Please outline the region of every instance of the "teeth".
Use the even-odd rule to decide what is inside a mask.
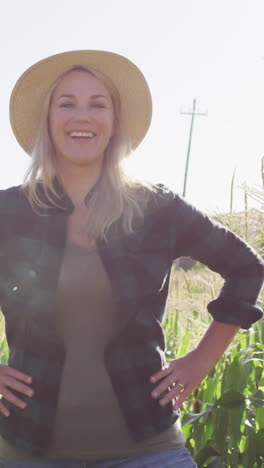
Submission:
[[[81,137],[90,138],[94,137],[94,133],[90,132],[78,132],[74,131],[76,132],[71,132],[70,135],[72,137]]]

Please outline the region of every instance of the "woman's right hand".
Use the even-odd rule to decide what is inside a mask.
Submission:
[[[32,382],[32,377],[23,373],[20,371],[7,365],[0,364],[0,393],[5,399],[19,408],[24,409],[28,404],[20,398],[13,394],[11,390],[15,390],[29,397],[32,397],[35,391],[29,386]],[[0,411],[3,415],[8,416],[10,415],[9,407],[8,409],[0,399]]]

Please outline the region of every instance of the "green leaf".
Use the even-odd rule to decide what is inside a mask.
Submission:
[[[249,354],[247,355],[251,356],[252,352],[261,351],[263,350],[263,345],[262,345],[259,343],[253,343],[246,348],[247,349],[242,349],[241,352],[241,354]]]
[[[263,360],[261,360],[261,366],[259,366],[255,367],[255,384],[257,388],[260,386],[261,379],[263,374]]]
[[[202,415],[202,413],[187,413],[186,415],[185,413],[182,419],[182,426],[195,423]]]
[[[248,397],[248,398],[251,402],[256,408],[263,408],[264,406],[264,393],[262,390],[258,390],[253,394],[249,396]]]
[[[177,357],[181,356],[185,354],[189,351],[190,345],[190,341],[191,337],[189,332],[186,332],[182,338],[181,340],[177,354]]]
[[[257,430],[264,429],[264,409],[263,407],[261,408],[256,408],[255,411],[255,420]]]
[[[256,435],[256,454],[260,456],[264,456],[264,429],[261,429]]]
[[[199,423],[193,425],[193,438],[195,441],[195,453],[198,453],[206,444],[207,446],[207,441],[205,438],[205,425],[203,424]]]
[[[210,413],[211,412],[214,405],[208,405],[207,409],[199,413],[190,413],[184,414],[183,418],[182,419],[182,426],[189,424],[192,424],[198,421],[201,417],[206,415]]]
[[[211,461],[207,466],[206,468],[226,468],[226,464],[223,463],[223,461],[221,461],[220,457],[214,457]]]
[[[243,419],[245,407],[241,406],[239,407],[231,408],[227,411],[229,411],[229,420],[230,434],[232,441],[233,446],[237,446],[241,437],[241,427]]]
[[[184,434],[186,438],[187,439],[192,438],[192,430],[193,426],[191,425],[185,425],[184,428],[182,424],[182,429]]]
[[[3,339],[0,346],[0,361],[2,364],[6,364],[8,363],[9,351],[9,350],[6,339]]]
[[[221,386],[221,380],[215,377],[216,378],[211,378],[207,377],[204,381],[200,392],[199,397],[202,401],[208,402],[212,402],[219,393],[220,396]]]
[[[240,407],[245,404],[245,397],[242,393],[235,391],[230,391],[225,393],[216,401],[215,405],[218,406],[222,406],[228,408],[236,408]]]
[[[247,385],[250,375],[254,368],[251,363],[241,363],[241,355],[236,355],[232,363],[226,368],[225,373],[225,378],[223,381],[222,392],[230,391],[234,391],[243,392]]]
[[[244,453],[242,455],[242,466],[245,467],[253,467],[256,459],[256,434],[253,428],[247,427],[246,444],[246,449]]]
[[[222,454],[223,453],[224,453],[226,445],[226,441],[228,425],[228,409],[224,407],[217,407],[214,412],[213,415],[213,435],[215,439],[217,446]]]
[[[208,458],[213,457],[211,456],[219,455],[218,450],[217,452],[216,448],[211,445],[208,445],[204,447],[196,454],[195,459],[195,460],[199,467],[200,466],[208,460]]]
[[[205,416],[205,440],[207,441],[212,438],[213,429],[212,418],[213,414],[212,412]]]

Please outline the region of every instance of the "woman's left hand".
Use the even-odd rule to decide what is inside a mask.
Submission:
[[[160,382],[151,393],[152,398],[159,398],[161,394],[169,388],[169,392],[164,395],[158,402],[163,406],[164,406],[173,400],[177,398],[176,402],[173,405],[174,409],[179,408],[189,395],[200,383],[210,371],[213,367],[215,363],[197,349],[194,350],[179,358],[171,361],[167,366],[150,377],[151,384],[152,383]]]

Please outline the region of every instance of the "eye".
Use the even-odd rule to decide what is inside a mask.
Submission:
[[[102,103],[96,102],[98,103],[95,103],[94,102],[93,107],[98,108],[105,109],[106,107],[107,106],[103,103]]]
[[[69,108],[73,107],[73,103],[69,102],[64,102],[66,103],[62,103],[58,106],[64,108]]]

